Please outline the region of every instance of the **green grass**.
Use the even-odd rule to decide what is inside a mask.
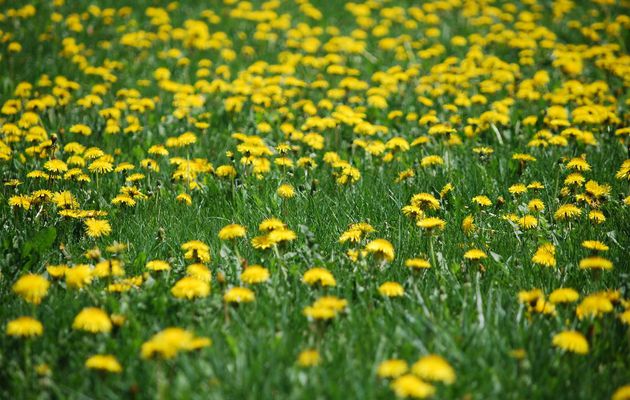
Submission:
[[[438,12],[441,36],[432,40],[422,33],[430,25],[420,22],[415,30],[393,22],[389,37],[410,34],[416,51],[443,42],[445,53],[433,58],[399,60],[378,46],[379,37],[366,36],[367,53],[344,56],[343,65],[360,70],[359,78],[376,87],[371,74],[399,64],[404,70],[415,64],[421,73],[388,96],[388,109],[368,108],[366,91],[356,91],[361,100],[355,105],[348,96],[333,103],[366,107],[366,121],[387,126],[390,132],[364,138],[344,124],[321,132],[326,139],[324,150],[313,150],[296,140],[301,149],[289,155],[294,159],[312,154],[319,166],[311,172],[298,168],[288,172],[275,166],[261,180],[245,172],[236,159],[239,175],[234,183],[209,174],[200,175],[201,191],[191,191],[170,177],[176,168],[161,157],[159,171],[136,183],[148,199],[129,209],[109,203],[125,183],[122,174],[109,173],[87,184],[30,179],[25,176],[50,158],[20,157],[32,143],[11,143],[12,159],[0,162],[0,177],[24,182],[16,188],[3,185],[0,194],[0,398],[15,398],[392,398],[388,380],[377,377],[377,367],[384,359],[401,358],[412,364],[423,354],[438,353],[452,364],[458,378],[452,386],[437,384],[437,398],[609,398],[617,388],[630,383],[630,331],[618,317],[624,308],[616,301],[614,311],[597,318],[577,319],[574,305],[558,305],[556,316],[532,312],[517,300],[519,291],[540,288],[547,294],[560,287],[573,287],[582,297],[599,291],[618,290],[621,298],[628,299],[630,231],[630,209],[624,203],[630,184],[613,176],[628,157],[628,141],[614,136],[614,130],[628,126],[628,77],[614,75],[587,58],[582,74],[571,77],[552,65],[552,51],[537,47],[534,65],[521,65],[518,82],[546,69],[552,79],[543,93],[550,93],[572,78],[587,83],[606,81],[618,122],[573,126],[594,132],[598,146],[587,146],[570,139],[567,147],[528,148],[535,131],[550,129],[543,120],[551,101],[516,99],[509,112],[510,124],[484,130],[471,138],[462,135],[468,118],[477,118],[491,107],[491,103],[515,95],[505,88],[488,96],[488,104],[460,107],[455,127],[464,143],[449,147],[442,138],[400,154],[389,164],[351,144],[356,139],[387,141],[396,135],[411,141],[428,131],[416,121],[388,120],[391,109],[422,116],[433,109],[444,123],[452,115],[443,106],[454,101],[454,95],[430,96],[436,105],[428,108],[417,101],[417,80],[449,56],[464,58],[470,48],[450,45],[452,35],[489,34],[490,26],[473,26],[460,9]],[[235,132],[260,135],[270,147],[287,141],[279,126],[287,119],[277,109],[286,105],[295,116],[294,125],[299,128],[308,116],[292,105],[302,98],[319,103],[326,91],[306,89],[284,103],[258,109],[247,101],[241,113],[226,112],[223,101],[230,93],[205,94],[205,106],[191,110],[191,116],[210,123],[206,131],[173,117],[172,94],[160,89],[152,77],[157,67],[170,68],[173,81],[194,85],[197,61],[206,58],[229,66],[233,79],[257,59],[283,65],[278,56],[287,49],[286,31],[274,43],[252,40],[257,24],[227,15],[233,6],[182,1],[170,15],[173,28],[211,7],[222,19],[209,30],[228,34],[238,55],[233,61],[222,61],[219,51],[185,48],[174,39],[141,51],[120,45],[117,28],[154,30],[143,11],[158,2],[134,1],[131,18],[117,18],[109,27],[90,17],[79,34],[49,20],[53,5],[36,0],[37,15],[25,21],[6,17],[0,28],[22,44],[22,52],[13,54],[0,42],[0,100],[10,100],[19,81],[36,82],[42,74],[63,75],[82,84],[72,100],[87,95],[100,78],[87,75],[60,53],[62,39],[71,36],[94,52],[85,58],[97,67],[107,59],[124,63],[103,99],[103,107],[112,107],[121,88],[137,88],[144,97],[157,97],[155,110],[137,114],[143,130],[135,135],[106,135],[98,106],[86,111],[74,103],[40,112],[41,126],[60,137],[56,158],[67,159],[61,148],[70,141],[99,147],[118,162],[132,162],[138,172],[149,147],[190,130],[198,136],[196,145],[171,150],[170,157],[205,158],[216,166],[232,163],[224,152],[236,150]],[[122,294],[107,293],[107,279],[98,279],[82,291],[66,289],[64,281],[54,281],[40,306],[32,306],[11,291],[15,281],[24,273],[46,274],[46,265],[87,263],[84,253],[97,245],[102,250],[115,241],[129,245],[122,257],[127,277],[144,274],[147,260],[167,259],[173,268],[169,273],[153,274],[141,287]],[[574,199],[561,196],[567,160],[584,154],[592,168],[584,177],[611,186],[611,193],[601,208],[607,219],[600,225],[588,221],[589,206],[581,203],[582,216],[571,223],[554,219],[555,209]],[[8,206],[11,196],[41,189],[73,192],[83,209],[106,210],[113,232],[99,240],[86,236],[82,221],[60,217],[53,203],[22,210]],[[256,302],[225,308],[222,298],[226,287],[241,285],[233,267],[239,263],[233,246],[219,240],[218,231],[230,222],[244,225],[249,236],[236,244],[243,260],[270,268],[271,281],[254,287]],[[185,274],[186,265],[180,245],[195,238],[211,246],[212,294],[206,298],[191,301],[174,298],[169,289]],[[550,7],[543,1],[539,24],[557,34],[557,43],[598,44],[565,25],[574,18],[586,25],[629,13],[627,1],[608,7],[575,2],[575,9],[554,23]],[[144,360],[139,353],[143,343],[168,326],[178,326],[212,339],[213,346],[168,360]],[[366,220],[377,230],[366,239],[385,238],[395,246],[396,258],[383,266],[371,257],[353,264],[338,239],[350,224]],[[438,194],[447,182],[455,186],[432,214],[448,222],[444,231],[431,239],[400,211],[416,192]],[[319,22],[301,14],[296,3],[282,3],[277,13],[291,13],[293,27],[302,22],[321,27],[336,26],[346,36],[359,27],[354,17],[340,4],[313,2],[324,14]],[[127,316],[126,322],[108,334],[94,335],[71,329],[73,320],[82,308],[92,306]],[[255,250],[250,243],[263,219],[276,216],[299,236],[277,252]],[[348,309],[327,323],[309,321],[301,311],[324,293],[347,299]],[[581,271],[577,263],[590,253],[580,245],[585,240],[601,240],[611,248],[604,256],[614,263],[613,271]],[[323,157],[326,151],[334,151],[362,172],[359,182],[340,187]],[[8,322],[22,315],[34,315],[45,326],[42,337],[18,340],[3,333]],[[584,356],[553,348],[553,335],[572,328],[586,336],[591,350]],[[530,199],[541,198],[546,206],[535,229],[525,231],[501,217],[509,213],[524,214]],[[123,373],[107,375],[86,369],[84,360],[96,353],[114,354],[123,368]],[[303,273],[313,265],[328,268],[338,281],[333,289],[312,288],[301,282]],[[531,263],[532,254],[545,241],[556,245],[556,268],[545,268]],[[484,54],[518,64],[519,50],[501,42],[483,47]],[[299,64],[294,75],[310,83],[321,73],[335,88],[343,78]],[[406,258],[429,258],[432,239],[437,263],[427,271],[415,272],[404,266]],[[603,33],[602,43],[617,43],[616,57],[627,56],[628,22],[617,36]],[[307,348],[319,349],[321,365],[305,369],[296,364],[298,353]],[[515,197],[507,191],[512,184],[540,181],[546,189]],[[400,282],[406,290],[402,298],[384,298],[377,289],[385,281]],[[187,68],[159,57],[159,51],[178,47],[191,61]],[[482,270],[462,257],[469,248],[483,249],[488,255]],[[431,169],[417,166],[422,156],[444,156],[445,165]],[[289,183],[297,189],[295,198],[282,200],[275,192],[281,183]],[[67,133],[71,125],[88,124],[95,132],[87,138]],[[461,229],[461,221],[474,214],[477,231],[468,237]],[[538,159],[521,170],[513,153],[529,153]],[[482,210],[472,204],[471,197],[486,194],[494,205]],[[477,146],[491,146],[495,152],[484,162],[471,150]],[[479,94],[479,85],[492,72],[471,79],[467,95]],[[396,184],[399,172],[414,167],[417,177]],[[190,192],[193,202],[189,207],[175,200],[180,192]],[[51,375],[38,375],[33,368],[45,362],[51,369]],[[263,120],[273,125],[272,133],[260,133],[256,125]],[[243,45],[252,45],[257,53],[251,58],[239,53]],[[536,126],[522,126],[527,115],[539,116]],[[96,47],[100,40],[111,40],[113,48],[106,51]],[[2,115],[0,126],[18,121],[18,116]],[[37,38],[51,27],[52,39],[44,43]],[[384,4],[410,8],[415,2],[397,1]],[[509,355],[516,348],[527,354],[521,361]],[[57,10],[66,16],[75,10],[70,3]],[[168,376],[168,385],[160,392],[159,376]],[[125,5],[117,1],[102,1],[102,7]],[[226,284],[217,282],[218,271],[226,273]],[[138,86],[138,79],[151,79],[149,87]],[[596,17],[585,13],[589,8],[600,10]],[[5,15],[13,2],[0,5]],[[579,104],[568,101],[569,112]],[[319,116],[332,114],[321,107]],[[529,6],[515,2],[520,11]]]

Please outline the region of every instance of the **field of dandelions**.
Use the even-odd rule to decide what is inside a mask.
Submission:
[[[630,0],[492,0],[244,1],[0,0],[0,399],[366,399],[379,398],[516,399],[630,399]]]

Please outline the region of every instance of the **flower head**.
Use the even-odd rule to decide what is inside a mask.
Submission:
[[[230,224],[223,227],[220,231],[218,235],[221,240],[232,240],[238,238],[244,237],[246,234],[246,229],[242,225],[234,224]]]
[[[445,359],[438,355],[430,354],[419,359],[412,367],[412,372],[420,378],[431,381],[439,381],[446,384],[451,384],[455,382],[456,376],[454,369],[451,366]]]
[[[389,262],[393,261],[395,256],[394,249],[393,245],[388,241],[384,239],[375,239],[370,242],[366,245],[365,250],[370,253],[374,254],[378,257]]]
[[[107,333],[111,331],[112,327],[112,323],[110,317],[102,309],[91,307],[83,309],[75,318],[72,327],[76,330],[81,330],[92,333]]]
[[[407,362],[403,360],[397,359],[390,359],[382,362],[379,366],[377,371],[377,375],[382,378],[396,378],[402,375],[407,372],[409,368]]]
[[[223,298],[226,303],[245,303],[252,302],[256,299],[253,291],[247,288],[241,287],[233,287],[224,294]]]
[[[249,265],[241,274],[241,281],[245,283],[252,284],[256,284],[265,282],[269,280],[270,278],[269,270],[259,265]]]
[[[112,355],[104,355],[98,354],[90,357],[85,361],[85,366],[90,369],[108,372],[114,373],[118,373],[122,372],[122,368],[120,364],[116,358]]]
[[[557,334],[553,337],[552,342],[554,346],[565,351],[572,352],[578,354],[587,354],[589,351],[589,346],[588,342],[584,336],[580,332],[574,331],[564,331]]]
[[[180,298],[191,300],[195,298],[202,298],[207,297],[210,293],[210,284],[208,281],[200,280],[192,276],[186,276],[177,281],[173,287],[172,286],[171,292],[175,297]]]
[[[396,396],[404,398],[411,397],[421,399],[431,397],[435,392],[435,387],[423,381],[414,375],[410,374],[406,374],[396,378],[391,384],[391,388],[395,391]]]
[[[50,282],[40,275],[34,274],[28,274],[20,277],[13,286],[12,290],[26,301],[33,304],[40,304],[42,299],[46,296],[50,283]]]
[[[41,336],[43,332],[43,325],[37,320],[31,317],[25,316],[17,318],[11,321],[7,324],[6,331],[7,335],[15,337],[30,337]]]

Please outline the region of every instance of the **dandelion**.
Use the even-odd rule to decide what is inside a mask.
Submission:
[[[66,269],[65,274],[65,279],[66,283],[69,288],[80,289],[92,282],[93,277],[92,270],[88,265],[80,264],[73,267]]]
[[[391,386],[397,397],[407,398],[409,397],[421,399],[433,396],[436,390],[435,387],[421,380],[413,374],[406,374],[397,378],[392,382]]]
[[[411,205],[415,206],[423,210],[437,210],[440,208],[440,204],[438,200],[432,195],[428,193],[418,193],[412,197],[411,201]]]
[[[366,252],[374,254],[378,258],[389,262],[393,261],[395,256],[394,249],[393,245],[388,241],[384,239],[375,239],[368,243],[365,248]]]
[[[141,356],[146,359],[149,358],[160,357],[164,359],[171,359],[181,352],[188,352],[210,346],[212,343],[210,339],[203,337],[197,337],[192,333],[179,327],[171,327],[163,330],[154,335],[151,339],[143,343],[141,347]]]
[[[181,245],[181,249],[185,251],[184,258],[188,260],[193,260],[198,261],[202,263],[206,263],[210,262],[210,247],[206,244],[200,241],[196,240],[192,240],[185,243]]]
[[[112,323],[107,313],[98,308],[89,307],[83,309],[75,318],[72,325],[73,329],[77,330],[81,330],[92,333],[107,333],[111,331],[112,327]]]
[[[102,220],[91,218],[84,221],[85,225],[85,229],[86,233],[89,237],[96,238],[107,236],[112,232],[112,228],[107,220]]]
[[[240,277],[242,282],[249,284],[257,284],[265,282],[269,280],[270,278],[269,270],[259,265],[250,265],[242,272]],[[323,287],[325,285],[322,283]]]
[[[433,217],[429,217],[427,218],[423,218],[418,220],[416,224],[419,227],[425,230],[430,232],[439,231],[444,229],[446,225],[445,221],[439,218]]]
[[[540,246],[537,250],[532,258],[532,262],[539,265],[547,267],[556,267],[555,250],[555,246],[549,243],[547,243]]]
[[[242,225],[234,224],[229,224],[221,229],[218,235],[221,240],[232,240],[238,238],[244,237],[246,233],[246,229]]]
[[[37,305],[41,303],[42,300],[47,294],[50,282],[40,275],[32,274],[28,274],[20,277],[14,284],[12,288],[13,292],[17,294],[29,303]]]
[[[613,264],[611,261],[599,256],[594,256],[592,257],[588,257],[581,260],[580,259],[579,266],[580,269],[589,269],[606,270],[610,270],[613,268]]]
[[[86,360],[85,365],[89,369],[108,372],[113,373],[118,373],[122,372],[122,368],[120,364],[116,358],[112,355],[102,354],[98,354],[90,357]]]
[[[630,384],[618,388],[613,394],[611,400],[629,400],[630,398]]]
[[[29,210],[32,204],[30,196],[16,195],[15,196],[11,196],[9,199],[8,204],[15,209],[20,208],[24,210]]]
[[[438,381],[449,385],[455,382],[456,376],[454,369],[451,366],[445,359],[438,355],[430,354],[419,359],[412,367],[412,373],[423,379],[430,381]]]
[[[577,317],[581,320],[587,318],[596,318],[613,311],[613,305],[611,301],[606,297],[599,294],[594,294],[588,296],[584,298],[580,304],[576,308],[576,313]]]
[[[405,261],[405,266],[412,269],[416,269],[418,270],[431,268],[431,265],[429,261],[424,259],[412,258],[414,259],[409,259]]]
[[[467,215],[462,221],[461,227],[463,232],[467,235],[469,235],[476,230],[476,227],[474,223],[474,219],[472,215]]]
[[[294,197],[295,195],[295,190],[292,185],[286,184],[281,184],[277,190],[278,197],[279,196],[285,199],[289,199]]]
[[[551,293],[549,297],[550,302],[554,304],[565,303],[573,303],[579,299],[579,293],[573,289],[569,288],[558,288]]]
[[[382,362],[379,366],[377,371],[377,375],[382,378],[396,378],[406,373],[409,368],[407,362],[403,360],[397,359],[390,359]]]
[[[530,229],[534,228],[539,225],[538,224],[538,220],[537,218],[533,216],[528,214],[518,219],[517,222],[520,227],[524,229]]]
[[[332,273],[328,270],[324,268],[312,268],[305,272],[302,279],[303,282],[311,286],[318,284],[324,287],[328,286],[332,287],[336,286],[336,281]]]
[[[67,265],[48,265],[47,267],[46,265],[46,270],[50,277],[54,279],[60,279],[64,277],[68,267]]]
[[[554,214],[554,218],[561,221],[565,220],[574,219],[580,216],[582,212],[582,210],[576,206],[572,204],[565,204],[560,207]]]
[[[176,196],[176,200],[180,203],[182,203],[188,206],[192,205],[192,198],[189,194],[185,193],[181,193]]]
[[[472,202],[482,207],[487,207],[492,205],[492,201],[486,196],[482,195],[480,195],[472,198]]]
[[[532,199],[528,204],[528,210],[531,212],[540,212],[544,211],[545,207],[545,206],[542,200],[538,199]]]
[[[314,349],[309,349],[301,351],[298,357],[297,364],[301,367],[313,367],[319,365],[321,361],[320,355],[318,351]]]
[[[565,351],[572,352],[578,354],[587,354],[589,351],[589,345],[586,339],[580,332],[574,331],[564,331],[554,335],[552,341],[553,345],[558,348]]]
[[[50,172],[57,173],[64,173],[64,172],[68,171],[68,167],[66,163],[64,161],[56,159],[55,159],[47,161],[44,165],[44,169],[45,169]]]
[[[285,229],[285,225],[282,221],[277,218],[270,218],[263,220],[259,225],[259,230],[262,231],[267,231],[267,232],[276,230],[280,230]]]
[[[487,255],[482,250],[476,249],[472,249],[468,251],[464,254],[464,258],[468,260],[476,261],[487,258]]]
[[[210,285],[208,281],[199,280],[191,276],[187,276],[177,281],[171,290],[172,295],[178,298],[186,299],[191,300],[195,298],[202,298],[207,297],[210,293]]]
[[[381,295],[387,297],[400,297],[404,295],[404,288],[399,283],[395,282],[385,282],[379,286],[378,290]]]
[[[581,245],[585,248],[590,250],[602,252],[605,252],[609,250],[609,247],[605,244],[599,241],[593,240],[584,240]]]
[[[25,338],[40,336],[43,334],[43,325],[37,320],[31,317],[24,316],[13,320],[9,321],[6,328],[6,334],[9,336]]]
[[[230,289],[224,294],[223,298],[226,303],[243,303],[254,302],[255,298],[254,292],[247,288],[239,287],[235,287]]]
[[[171,270],[171,266],[170,265],[167,261],[161,260],[152,260],[148,262],[147,261],[145,268],[151,271],[167,271]]]

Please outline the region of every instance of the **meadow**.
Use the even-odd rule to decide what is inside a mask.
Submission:
[[[630,26],[629,0],[500,0],[236,1],[9,1],[0,2],[0,398],[13,399],[286,399],[446,398],[451,399],[630,399]]]

